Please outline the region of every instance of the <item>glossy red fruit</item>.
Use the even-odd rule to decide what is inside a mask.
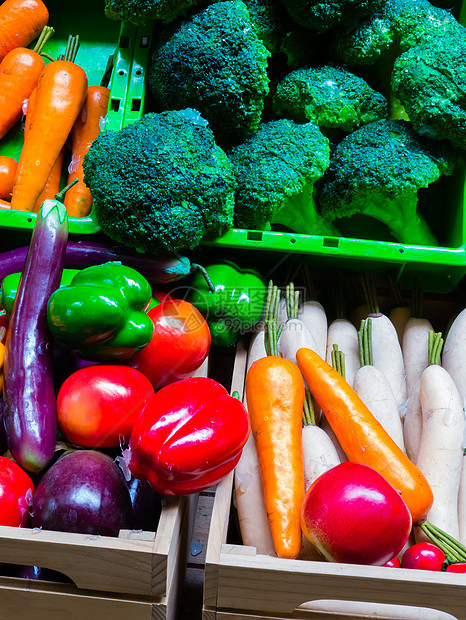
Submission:
[[[301,519],[303,533],[329,561],[373,565],[383,565],[400,552],[409,537],[412,525],[411,515],[404,501],[391,484],[380,474],[369,466],[350,462],[345,462],[320,475],[309,488],[304,498]]]
[[[33,497],[35,489],[34,485],[30,477],[22,468],[9,458],[0,456],[0,525],[22,527],[26,527],[29,522],[29,510]]]
[[[401,564],[402,568],[406,568],[423,570],[440,571],[446,559],[445,555],[441,549],[432,543],[426,542],[421,542],[413,545],[406,550],[402,557]]]
[[[190,302],[179,299],[173,299],[168,296],[159,304],[146,312],[154,324],[154,332],[151,340],[148,345],[139,351],[128,360],[128,364],[142,372],[151,382],[155,389],[160,388],[180,379],[188,377],[199,368],[207,356],[211,345],[211,336],[207,322],[197,309]]]
[[[453,563],[455,564],[451,564],[446,568],[446,572],[459,573],[466,573],[466,563]]]
[[[145,375],[130,366],[94,364],[80,369],[71,374],[62,384],[57,395],[57,415],[60,431],[67,441],[83,447],[117,447],[128,443],[135,422],[147,402],[154,393],[152,385]]]
[[[397,556],[396,556],[384,564],[382,565],[386,567],[396,568],[400,568],[401,564],[400,561]]]

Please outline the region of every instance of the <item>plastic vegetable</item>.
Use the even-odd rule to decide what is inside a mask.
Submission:
[[[45,61],[40,54],[46,42],[54,32],[53,28],[45,26],[35,46],[32,50],[26,47],[16,47],[6,54],[0,64],[0,139],[4,137],[16,122],[20,120],[24,101],[28,99],[36,85],[45,66]]]
[[[76,217],[83,217],[90,213],[92,206],[92,196],[90,190],[84,182],[83,160],[92,143],[102,130],[110,95],[110,90],[106,85],[88,86],[87,96],[81,112],[74,124],[71,132],[72,146],[71,159],[68,168],[68,182],[71,182],[74,178],[78,178],[78,182],[67,194],[64,202],[69,216]]]
[[[11,200],[11,194],[13,186],[14,178],[16,171],[17,166],[17,162],[14,158],[7,156],[0,156],[0,199],[7,200]]]
[[[441,571],[446,560],[446,557],[442,550],[437,546],[429,542],[420,542],[409,547],[403,554],[401,561],[401,567],[420,570],[426,570]]]
[[[320,188],[319,202],[323,216],[333,221],[337,218],[347,218],[356,213],[371,217],[384,223],[395,240],[411,245],[434,246],[439,244],[418,207],[419,190],[433,184],[443,175],[451,175],[455,168],[457,157],[453,148],[447,142],[433,141],[416,133],[411,124],[405,121],[383,119],[362,126],[344,137],[334,149]]]
[[[47,7],[41,0],[5,0],[0,6],[0,61],[4,58],[9,51],[17,47],[29,45],[41,32],[48,22],[49,14]]]
[[[153,332],[153,323],[145,312],[152,295],[150,286],[146,279],[135,270],[116,262],[110,262],[86,268],[75,275],[70,285],[58,288],[50,297],[47,308],[47,318],[50,331],[57,340],[68,346],[82,358],[93,361],[119,361],[127,359],[150,342]]]
[[[175,381],[189,376],[202,365],[209,352],[211,341],[211,337],[208,325],[204,318],[196,308],[189,302],[182,299],[173,299],[169,298],[146,312],[154,324],[154,330],[151,340],[144,348],[133,355],[127,363],[144,374],[157,389]]]
[[[46,65],[38,81],[33,115],[20,156],[11,200],[12,210],[33,211],[36,200],[43,189],[53,165],[65,143],[86,98],[88,85],[86,72],[74,62],[80,38],[70,38],[63,60],[53,61]]]
[[[278,311],[278,290],[270,285],[266,316],[266,347],[268,355],[254,362],[247,372],[245,386],[248,409],[260,467],[264,490],[264,497],[276,553],[281,558],[296,558],[301,550],[301,539],[300,514],[304,491],[303,455],[302,450],[302,419],[305,390],[303,377],[296,363],[278,356],[276,345],[276,319]]]
[[[405,503],[399,494],[385,478],[371,467],[357,463],[346,462],[335,466],[315,480],[306,493],[302,507],[302,525],[303,533],[329,561],[376,565],[383,565],[401,551],[407,540],[411,531],[412,523],[411,515]]]
[[[17,464],[12,460],[0,455],[0,494],[1,498],[0,507],[0,525],[5,526],[10,526],[23,527],[29,525],[29,510],[35,489],[34,484],[28,474]]]
[[[60,430],[66,440],[79,446],[99,448],[124,446],[128,443],[134,423],[154,391],[150,382],[141,372],[125,365],[110,365],[98,364],[88,366],[74,372],[62,383],[57,396],[57,417]]]
[[[41,471],[51,460],[55,449],[57,429],[56,406],[52,372],[53,363],[51,338],[47,325],[47,303],[50,296],[60,283],[68,234],[68,221],[65,208],[61,201],[62,195],[57,195],[57,199],[45,201],[38,214],[15,303],[9,324],[4,367],[4,398],[5,402],[4,421],[9,448],[15,461],[27,470],[33,472]]]
[[[440,528],[455,538],[459,538],[458,502],[460,483],[462,473],[465,420],[464,415],[464,402],[451,376],[440,364],[440,354],[443,344],[441,333],[435,334],[432,330],[429,334],[429,364],[422,374],[420,380],[420,398],[422,417],[422,429],[416,463],[425,476],[433,491],[434,501],[426,517],[432,524]]]
[[[433,493],[424,475],[409,459],[390,437],[356,393],[337,371],[310,349],[300,349],[297,353],[297,361],[313,395],[331,426],[349,460],[371,466],[380,473],[400,492],[410,511],[414,523],[426,515],[433,502]]]
[[[238,142],[257,129],[260,121],[265,99],[269,91],[269,78],[267,72],[267,63],[270,53],[256,34],[246,5],[242,2],[224,1],[209,6],[187,17],[159,38],[152,55],[147,74],[148,86],[158,106],[170,110],[190,107],[198,110],[208,122],[220,143]]]
[[[223,346],[230,345],[237,341],[240,335],[252,329],[262,316],[264,311],[266,296],[266,285],[258,272],[252,269],[244,269],[231,262],[213,263],[205,268],[212,285],[212,289],[201,271],[194,276],[191,285],[191,301],[206,318],[210,329],[213,344]]]
[[[182,495],[196,493],[218,482],[236,466],[249,435],[250,427],[246,410],[239,400],[229,395],[223,386],[214,380],[202,376],[177,381],[157,391],[149,401],[133,427],[129,448],[129,469],[134,476],[149,481],[154,490],[166,495]]]
[[[149,254],[142,254],[123,246],[118,246],[111,242],[80,240],[76,241],[69,241],[66,247],[65,260],[65,268],[80,268],[97,265],[110,261],[120,261],[124,264],[137,270],[152,283],[166,283],[187,277],[191,272],[191,264],[188,258],[184,256],[173,257],[172,255],[156,256]],[[12,273],[22,271],[28,248],[23,246],[0,254],[0,280]]]
[[[20,284],[21,272],[16,272],[5,277],[1,283],[0,294],[0,308],[3,308],[6,312],[8,316],[11,316],[16,295]],[[73,278],[81,270],[73,269],[63,269],[60,282],[60,286],[64,286],[70,284]]]
[[[120,529],[130,529],[132,525],[132,507],[130,495],[124,476],[114,461],[107,455],[95,450],[79,450],[65,453],[45,473],[36,489],[31,508],[31,526],[50,530],[108,536],[118,536]]]

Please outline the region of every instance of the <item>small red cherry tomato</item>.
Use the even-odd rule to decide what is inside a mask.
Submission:
[[[451,564],[447,567],[445,572],[460,573],[466,573],[466,563],[454,563],[452,564]]]
[[[401,563],[401,567],[415,569],[436,571],[440,571],[446,559],[446,557],[442,550],[434,544],[427,542],[421,542],[413,545],[406,550],[402,557]]]
[[[71,374],[62,384],[57,395],[57,415],[60,431],[67,441],[85,447],[117,447],[128,442],[135,421],[154,391],[150,381],[139,371],[126,365],[114,365],[94,364],[80,369]]]
[[[157,389],[184,378],[191,376],[193,372],[199,368],[207,356],[211,342],[211,335],[207,322],[194,305],[185,300],[167,297],[157,306],[150,309],[147,313],[154,323],[154,333],[149,344],[132,356],[127,363],[142,372],[151,382],[153,386]]]
[[[0,456],[0,525],[20,527],[27,527],[29,520],[29,509],[35,490],[34,484],[29,476],[22,468],[9,458]]]
[[[400,561],[396,555],[395,557],[394,557],[383,565],[383,566],[387,567],[398,568],[401,566]]]

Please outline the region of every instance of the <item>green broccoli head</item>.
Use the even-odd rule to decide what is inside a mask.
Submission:
[[[413,47],[396,59],[392,74],[392,89],[404,107],[416,131],[435,140],[448,140],[457,147],[466,150],[466,27],[461,34],[448,34],[434,39],[425,44]]]
[[[283,40],[290,28],[290,20],[282,4],[276,0],[243,0],[248,10],[253,27],[258,37],[264,44],[268,50],[272,53],[279,51]]]
[[[348,132],[353,130],[362,124],[368,123],[387,116],[387,102],[384,96],[371,88],[365,80],[342,67],[338,66],[323,65],[318,67],[298,69],[289,73],[277,86],[273,101],[273,110],[277,115],[287,117],[299,122],[311,121],[320,127],[331,128],[338,128]]]
[[[220,236],[232,226],[233,218],[235,182],[233,167],[224,151],[217,144],[207,122],[196,110],[186,109],[179,111],[166,111],[162,113],[148,113],[139,120],[118,131],[104,131],[93,143],[84,160],[85,181],[92,193],[96,219],[105,234],[117,242],[152,253],[183,250],[195,247],[205,238]]]
[[[219,141],[229,143],[239,141],[258,127],[264,106],[264,100],[269,91],[269,80],[267,74],[267,64],[270,53],[255,33],[246,5],[240,0],[218,2],[186,19],[170,34],[166,33],[152,55],[148,70],[147,83],[159,106],[163,109],[177,109],[189,107],[199,110],[209,123]]]
[[[381,57],[390,54],[395,56],[412,47],[449,32],[455,32],[463,28],[453,15],[447,10],[434,6],[427,0],[386,0],[380,8],[360,21],[355,27],[349,27],[336,30],[332,47],[332,53],[350,66],[375,64]]]
[[[369,14],[380,8],[385,0],[282,0],[293,20],[300,25],[319,32],[324,32],[338,25],[353,21]]]
[[[104,10],[106,17],[117,20],[127,21],[134,24],[139,25],[147,23],[152,20],[160,20],[167,23],[187,14],[190,9],[201,2],[201,0],[105,0],[105,5]]]
[[[329,166],[324,176],[320,190],[319,203],[323,214],[331,220],[349,217],[360,212],[384,223],[399,242],[411,245],[437,245],[437,241],[418,211],[418,189],[427,187],[442,175],[452,174],[457,159],[455,151],[447,142],[434,142],[417,134],[408,121],[382,119],[366,125],[347,135],[334,149]]]
[[[238,185],[235,197],[234,225],[240,228],[267,230],[274,224],[279,224],[295,232],[306,234],[335,234],[335,228],[325,222],[317,211],[314,199],[314,187],[317,180],[321,178],[330,161],[330,145],[328,140],[314,123],[298,124],[291,120],[281,119],[261,123],[256,132],[242,143],[233,147],[227,153],[233,164]]]

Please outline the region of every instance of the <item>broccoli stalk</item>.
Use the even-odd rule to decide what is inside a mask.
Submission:
[[[234,223],[236,227],[263,230],[270,230],[274,224],[279,224],[297,233],[333,235],[337,234],[335,228],[323,218],[318,211],[314,200],[315,184],[322,176],[330,162],[330,146],[329,141],[314,123],[306,123],[298,124],[291,120],[281,119],[261,123],[255,133],[242,143],[234,147],[227,153],[233,165],[237,184],[235,196],[235,206]]]
[[[315,188],[310,184],[305,186],[302,192],[293,196],[286,200],[282,207],[272,217],[270,224],[278,224],[287,228],[299,234],[309,235],[338,236],[339,233],[334,225],[328,218],[324,218],[318,211],[314,198]]]
[[[452,174],[457,159],[455,150],[446,142],[436,142],[417,134],[409,121],[383,119],[363,126],[345,137],[334,149],[329,166],[323,178],[319,199],[322,212],[332,220],[351,216],[359,212],[385,223],[395,238],[402,243],[432,246],[439,244],[418,210],[418,189],[427,187],[442,175]]]
[[[410,192],[392,199],[389,202],[379,195],[367,194],[364,198],[364,204],[358,205],[357,201],[352,201],[352,206],[355,212],[359,212],[378,220],[385,224],[390,230],[392,235],[401,243],[409,245],[434,246],[438,245],[438,242],[424,219],[419,215],[418,208],[418,197],[417,192]]]

